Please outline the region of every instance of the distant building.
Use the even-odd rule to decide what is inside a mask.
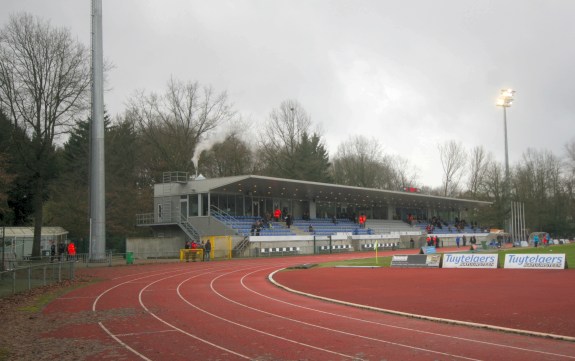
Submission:
[[[5,231],[4,240],[4,251],[7,255],[9,253],[16,256],[16,259],[20,259],[31,256],[34,236],[34,227],[2,227]],[[41,254],[47,257],[50,253],[50,242],[53,241],[57,244],[67,242],[68,231],[61,227],[42,227],[41,244]],[[1,229],[0,227],[0,237],[1,235]]]

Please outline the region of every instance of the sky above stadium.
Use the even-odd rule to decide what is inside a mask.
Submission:
[[[549,150],[559,157],[564,155],[564,145],[575,139],[575,28],[574,24],[575,0],[417,0],[395,1],[373,0],[103,0],[104,58],[115,66],[107,75],[105,102],[108,112],[113,116],[121,114],[129,97],[137,90],[163,92],[170,77],[184,81],[195,81],[226,92],[238,113],[252,124],[250,140],[272,110],[288,99],[297,100],[309,114],[315,128],[319,130],[331,155],[335,155],[338,145],[356,134],[378,139],[385,153],[401,155],[417,168],[420,185],[440,186],[442,174],[438,145],[453,140],[462,143],[467,150],[482,145],[503,165],[504,158],[503,111],[494,105],[501,88],[516,89],[515,101],[507,113],[510,166],[516,164],[527,149]],[[90,46],[91,0],[3,0],[0,25],[4,27],[10,14],[26,12],[50,21],[53,26],[67,27],[77,39]]]

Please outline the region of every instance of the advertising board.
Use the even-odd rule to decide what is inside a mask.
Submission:
[[[506,254],[504,268],[517,269],[565,269],[565,254]]]
[[[443,260],[442,267],[445,268],[497,268],[498,264],[498,254],[446,254],[443,256]]]
[[[393,255],[391,263],[391,267],[428,268],[436,268],[440,267],[441,259],[441,254],[430,254],[428,255]]]

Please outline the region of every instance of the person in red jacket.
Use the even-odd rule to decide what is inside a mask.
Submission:
[[[192,261],[195,262],[196,262],[198,245],[197,244],[195,241],[192,241],[191,247],[192,257]]]
[[[365,214],[361,213],[363,214],[360,214],[359,219],[360,228],[365,228],[366,218]]]
[[[281,216],[281,212],[279,208],[275,208],[277,209],[274,212],[274,217],[277,223],[280,220]]]
[[[68,245],[68,253],[69,259],[74,260],[76,256],[76,249],[74,243],[71,241]]]

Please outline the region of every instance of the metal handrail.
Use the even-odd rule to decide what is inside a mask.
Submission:
[[[214,205],[211,205],[210,210],[211,213],[215,213],[216,216],[221,217],[221,218],[225,223],[230,222],[234,222],[238,219],[234,217],[230,215],[230,214]]]
[[[193,225],[189,223],[188,218],[183,215],[181,215],[179,224],[182,229],[192,240],[199,241],[201,237],[199,232],[197,231]]]

